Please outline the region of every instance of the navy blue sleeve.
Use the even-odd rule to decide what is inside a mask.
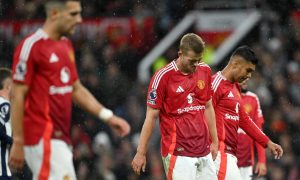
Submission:
[[[3,102],[5,103],[0,104],[0,138],[1,142],[3,142],[7,144],[10,144],[11,146],[13,139],[12,141],[12,137],[8,136],[6,130],[5,123],[7,123],[9,121],[10,117],[10,104],[7,102]]]
[[[12,145],[13,140],[12,137],[11,137],[6,134],[6,130],[5,126],[1,124],[0,127],[0,138],[1,142],[6,142],[4,143]]]

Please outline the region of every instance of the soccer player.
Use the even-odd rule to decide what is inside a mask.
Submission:
[[[252,139],[240,128],[238,130],[238,138],[237,153],[238,165],[242,179],[245,180],[251,180],[253,175],[254,155],[254,143]],[[257,95],[247,90],[247,79],[241,83],[239,83],[241,90],[241,96],[243,104],[243,107],[245,111],[257,126],[261,129],[264,122],[264,120]],[[256,142],[255,145],[257,152],[258,157],[258,161],[256,165],[255,173],[259,176],[263,176],[267,174],[266,163],[266,158],[265,149],[260,144]]]
[[[10,170],[8,166],[8,158],[9,148],[12,144],[12,135],[10,121],[10,98],[12,83],[12,74],[10,70],[6,68],[0,68],[0,141],[1,145],[0,148],[1,155],[0,160],[0,179],[4,179],[7,180],[12,179],[12,175]]]
[[[74,51],[70,40],[64,36],[73,34],[76,25],[82,22],[80,2],[75,0],[48,0],[45,5],[47,18],[42,28],[22,40],[15,50],[13,64],[13,79],[14,81],[12,91],[12,117],[13,143],[10,155],[10,166],[17,169],[23,167],[24,157],[33,174],[33,179],[76,179],[70,145],[70,131],[72,100],[83,109],[107,123],[112,129],[116,131],[119,135],[124,136],[128,134],[130,130],[129,124],[123,119],[113,114],[113,112],[105,107],[99,102],[95,98],[81,83],[78,77],[75,64]]]
[[[213,105],[215,110],[219,144],[219,152],[215,162],[218,172],[218,179],[221,180],[225,179],[230,180],[240,180],[241,178],[237,163],[236,152],[237,148],[238,132],[239,127],[245,131],[249,136],[264,147],[268,147],[275,156],[276,159],[280,158],[283,153],[281,146],[274,143],[260,130],[244,111],[239,88],[238,82],[241,82],[251,77],[252,72],[255,70],[258,60],[254,52],[247,46],[241,46],[233,52],[227,65],[223,70],[216,73],[213,77],[212,83],[213,93]]]
[[[150,82],[148,90],[146,118],[141,132],[140,139],[136,154],[132,162],[132,168],[136,174],[140,174],[141,170],[145,172],[146,160],[146,154],[149,140],[151,136],[157,118],[159,118],[161,135],[161,150],[165,172],[168,180],[176,180],[187,179],[191,180],[200,179],[217,179],[215,166],[213,160],[216,156],[218,144],[214,110],[212,106],[211,93],[211,69],[205,64],[201,62],[204,48],[204,43],[200,37],[192,33],[182,36],[178,53],[178,58],[156,72]],[[212,144],[208,140],[211,136]]]

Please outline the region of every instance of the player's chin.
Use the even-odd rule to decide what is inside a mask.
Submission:
[[[68,31],[68,34],[71,35],[75,34],[75,29],[70,29],[72,30]]]
[[[75,34],[76,28],[75,27],[71,27],[68,31],[68,33],[67,31],[68,35],[72,35]]]
[[[243,77],[242,77],[238,79],[238,83],[240,83],[244,82],[247,78]]]

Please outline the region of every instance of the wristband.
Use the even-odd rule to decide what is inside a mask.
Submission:
[[[100,111],[98,115],[98,116],[102,121],[107,122],[109,118],[110,119],[113,115],[113,112],[109,109],[103,107]]]

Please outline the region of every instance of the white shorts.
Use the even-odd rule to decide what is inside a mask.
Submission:
[[[241,180],[241,176],[237,165],[237,159],[234,155],[227,153],[222,153],[219,151],[216,159],[214,162],[217,170],[218,172],[218,180]]]
[[[249,166],[245,167],[241,167],[239,168],[241,176],[242,179],[245,180],[252,180],[253,172],[253,168],[252,166]]]
[[[33,174],[33,180],[39,179],[48,180],[76,180],[75,172],[73,164],[73,156],[72,152],[68,146],[65,142],[61,140],[52,139],[47,143],[42,138],[37,145],[29,146],[25,146],[24,150],[25,152],[25,158],[26,162],[31,170]]]
[[[162,158],[165,171],[167,178],[167,180],[181,180],[185,179],[192,180],[217,180],[217,172],[214,164],[212,158],[211,153],[206,156],[197,158],[192,157],[180,156],[176,156],[168,154],[167,156]]]

